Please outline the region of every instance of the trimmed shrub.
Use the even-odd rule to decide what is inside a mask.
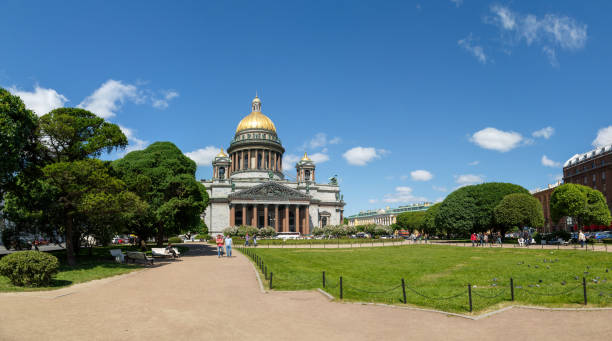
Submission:
[[[168,243],[176,244],[183,243],[183,241],[180,237],[174,236],[176,237],[171,237],[168,239]]]
[[[265,228],[261,228],[258,233],[258,236],[263,238],[270,237],[274,237],[276,234],[276,232],[274,228],[270,227],[263,227]]]
[[[207,234],[199,234],[194,237],[194,238],[200,240],[206,240],[210,239],[210,236]]]
[[[30,286],[34,287],[47,285],[51,282],[52,276],[58,272],[59,262],[56,257],[47,253],[35,251],[23,251],[10,254],[0,259],[0,275],[7,276],[13,285],[20,286]]]

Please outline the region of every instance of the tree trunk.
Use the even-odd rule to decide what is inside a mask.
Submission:
[[[66,239],[65,237],[66,249],[67,261],[68,265],[72,266],[76,266],[76,260],[74,250],[73,222],[70,216],[66,215],[65,218],[65,229]]]
[[[156,241],[157,247],[162,247],[163,245],[163,239],[164,235],[163,226],[160,222],[157,227],[157,232]]]

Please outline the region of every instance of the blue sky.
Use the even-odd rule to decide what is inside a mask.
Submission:
[[[130,140],[130,151],[156,141],[171,141],[199,163],[197,178],[211,178],[210,158],[222,147],[226,148],[240,119],[250,112],[250,103],[257,90],[263,102],[262,111],[273,120],[286,149],[286,164],[292,164],[305,150],[316,159],[319,182],[338,173],[348,215],[364,209],[440,200],[458,186],[485,181],[508,181],[532,189],[554,182],[560,176],[563,162],[572,156],[612,142],[612,121],[610,113],[611,45],[612,27],[609,23],[612,2],[604,1],[332,1],[172,1],[63,1],[58,3],[4,0],[0,16],[0,85],[23,97],[27,105],[41,115],[58,106],[83,106],[123,127]],[[286,172],[294,177],[295,169]]]

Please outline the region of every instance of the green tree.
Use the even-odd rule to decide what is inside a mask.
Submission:
[[[29,110],[25,106],[21,99],[17,96],[12,95],[6,90],[0,87],[0,199],[1,199],[9,184],[12,183],[16,175],[27,166],[28,162],[31,157],[36,145],[36,137],[37,117]]]
[[[95,159],[88,159],[79,161],[51,163],[43,168],[43,174],[57,200],[52,203],[51,210],[58,213],[54,215],[57,223],[63,226],[66,238],[67,261],[69,265],[76,265],[75,250],[74,242],[80,239],[75,237],[83,230],[94,235],[101,236],[107,235],[117,231],[121,225],[123,214],[131,210],[144,210],[146,206],[140,200],[137,196],[126,191],[126,186],[122,181],[113,177],[109,173],[109,169],[102,161]]]
[[[526,189],[518,185],[507,183],[492,183],[494,182],[462,187],[451,193],[447,197],[442,203],[436,215],[436,225],[444,230],[448,233],[465,236],[474,231],[485,231],[495,227],[494,213],[494,209],[506,195],[514,193],[529,193]]]
[[[569,183],[558,186],[553,192],[550,201],[550,206],[551,218],[554,222],[558,222],[562,217],[571,217],[575,219],[579,227],[592,224],[597,225],[610,225],[610,212],[605,199],[601,192],[582,185]]]
[[[443,233],[437,227],[435,219],[439,209],[442,203],[436,203],[428,208],[425,212],[425,217],[424,215],[422,224],[424,232],[430,235],[435,235]]]
[[[137,194],[149,204],[148,214],[144,215],[149,221],[143,222],[143,230],[148,226],[152,227],[156,233],[157,244],[161,245],[165,236],[195,229],[200,225],[200,216],[208,204],[208,196],[204,186],[195,179],[196,164],[182,153],[175,145],[169,142],[155,142],[145,149],[129,153],[123,158],[113,162],[113,168],[126,183],[129,189]]]
[[[104,152],[111,152],[116,149],[126,147],[128,142],[126,137],[121,131],[118,125],[107,122],[102,118],[86,110],[77,108],[57,108],[40,118],[40,134],[42,144],[45,148],[47,161],[56,162],[82,160],[89,157],[98,157]]]
[[[417,211],[413,212],[404,212],[399,214],[396,219],[397,223],[402,229],[415,230],[421,230],[423,227],[423,222],[425,215],[426,211]]]
[[[515,227],[519,227],[521,228],[527,226],[536,228],[544,226],[544,217],[541,204],[536,198],[529,194],[521,193],[513,193],[505,196],[499,204],[494,209],[495,220],[498,226],[501,230],[501,234],[504,235],[506,231]]]

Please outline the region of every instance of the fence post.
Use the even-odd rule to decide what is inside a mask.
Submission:
[[[587,305],[587,295],[586,280],[584,276],[583,278],[583,289],[584,301],[584,305]]]
[[[339,286],[340,288],[340,299],[343,299],[343,283],[342,276],[340,276]]]
[[[403,300],[404,304],[407,304],[406,292],[405,287],[405,283],[404,278],[401,279],[403,295]]]
[[[267,280],[267,276],[268,278],[267,273],[267,266],[265,266],[264,269],[264,275],[266,280]]]
[[[326,282],[325,271],[323,271],[322,274],[322,283],[324,289],[326,286]]]
[[[269,289],[272,289],[273,276],[273,272],[270,272],[269,287]]]
[[[511,294],[511,301],[514,301],[514,289],[513,278],[510,278],[510,282]]]
[[[469,304],[469,310],[471,313],[473,308],[472,305],[472,297],[471,284],[468,284],[468,288]]]

